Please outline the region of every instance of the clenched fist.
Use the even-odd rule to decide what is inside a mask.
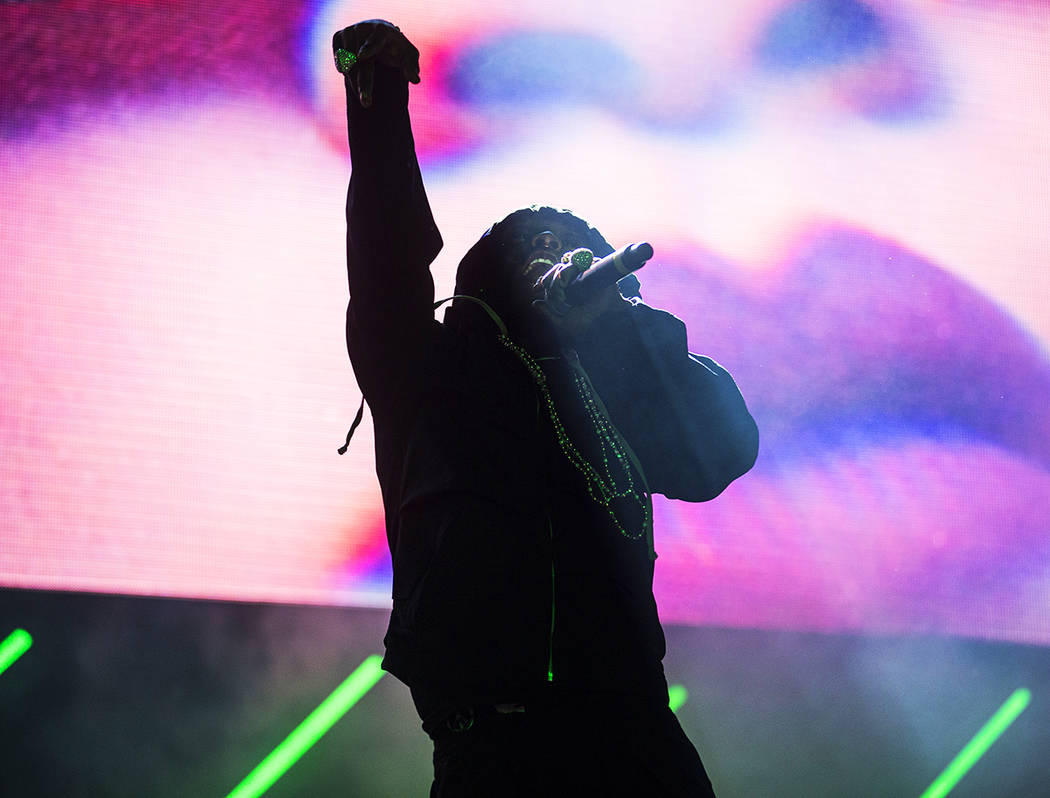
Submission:
[[[333,37],[333,51],[337,69],[345,75],[363,107],[369,107],[372,103],[375,62],[400,69],[407,81],[419,84],[419,51],[401,32],[399,28],[384,20],[367,20],[350,26],[335,33]]]

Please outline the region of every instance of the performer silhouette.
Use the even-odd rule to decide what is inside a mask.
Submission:
[[[418,51],[393,24],[373,19],[338,31],[332,40],[337,65],[345,77],[352,171],[347,201],[349,302],[346,333],[350,359],[374,421],[376,462],[393,565],[393,603],[383,667],[409,686],[424,729],[435,742],[433,796],[708,796],[714,793],[699,756],[670,711],[662,661],[666,646],[653,594],[652,492],[687,501],[710,501],[753,465],[759,444],[756,427],[731,376],[712,359],[688,353],[684,323],[641,302],[637,291],[610,284],[582,300],[566,290],[589,261],[613,250],[594,227],[566,211],[544,206],[517,210],[495,225],[467,252],[458,269],[455,298],[438,323],[429,266],[442,246],[417,164],[408,111],[408,82],[419,83]]]

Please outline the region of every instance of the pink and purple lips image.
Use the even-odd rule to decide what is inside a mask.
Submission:
[[[366,428],[342,461],[333,455],[358,397],[342,349],[341,197],[347,173],[342,87],[327,50],[332,31],[364,15],[396,21],[422,51],[422,80],[410,93],[417,148],[446,248],[433,267],[440,297],[450,294],[456,259],[493,219],[532,201],[571,206],[617,244],[648,239],[657,255],[639,274],[644,300],[686,320],[692,350],[712,356],[732,371],[763,433],[758,465],[712,503],[657,502],[657,599],[666,622],[875,633],[935,633],[1050,644],[1050,395],[1049,230],[1039,212],[1050,198],[1045,27],[1050,13],[1030,4],[991,9],[980,3],[894,5],[838,0],[745,3],[699,15],[693,5],[564,4],[537,20],[512,4],[451,3],[438,14],[418,3],[227,4],[214,12],[174,2],[21,4],[0,9],[19,36],[0,45],[13,69],[3,103],[4,376],[4,534],[0,574],[3,584],[249,599],[383,604],[390,567]]]

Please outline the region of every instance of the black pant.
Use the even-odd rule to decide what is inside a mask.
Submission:
[[[430,792],[431,798],[585,798],[589,796],[647,796],[673,798],[714,798],[713,790],[698,754],[667,705],[630,706],[616,701],[564,700],[555,703],[527,705],[524,713],[498,714],[491,708],[464,708],[433,735],[435,779]]]

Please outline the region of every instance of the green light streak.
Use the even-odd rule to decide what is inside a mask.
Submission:
[[[351,708],[376,684],[383,675],[380,655],[372,655],[362,662],[308,717],[257,766],[247,776],[226,798],[256,798],[268,789]]]
[[[668,690],[669,702],[669,708],[675,713],[685,704],[688,699],[689,694],[687,689],[683,685],[678,684],[669,686]]]
[[[945,769],[922,794],[919,798],[942,798],[948,794],[989,748],[1006,730],[1029,704],[1032,698],[1031,691],[1026,688],[1018,688],[974,736]]]
[[[0,645],[0,675],[4,672],[30,648],[33,641],[31,636],[25,629],[14,629]]]

